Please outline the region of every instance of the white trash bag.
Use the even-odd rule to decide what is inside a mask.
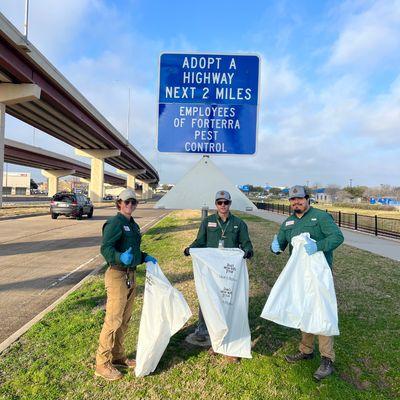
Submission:
[[[251,358],[251,338],[248,320],[248,307],[249,285],[246,262],[243,258],[244,253],[241,249],[190,248],[193,263],[195,284],[200,305],[209,334],[214,352],[234,357]]]
[[[330,268],[322,251],[317,252],[310,256],[305,252],[304,245],[310,238],[309,233],[303,233],[292,238],[293,252],[273,287],[262,312],[261,317],[285,326],[299,329],[304,332],[319,335],[330,336],[339,335],[337,303],[332,273]]]
[[[167,346],[172,335],[181,329],[192,315],[188,305],[182,294],[170,284],[158,264],[146,262],[146,277],[143,304],[138,337],[135,373],[136,377],[141,377],[152,373],[156,368]]]

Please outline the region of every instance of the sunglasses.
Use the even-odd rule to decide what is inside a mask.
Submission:
[[[230,201],[217,201],[217,203],[216,201],[217,205],[229,205],[230,203]]]
[[[133,199],[127,199],[129,200],[124,200],[124,203],[126,206],[130,204],[135,205],[137,205],[137,200]]]

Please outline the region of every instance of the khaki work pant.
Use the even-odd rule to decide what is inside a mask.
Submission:
[[[105,286],[107,293],[106,315],[99,340],[99,346],[96,355],[96,365],[102,365],[113,360],[123,359],[125,356],[125,352],[123,344],[128,325],[131,318],[135,293],[135,272],[130,270],[129,274],[132,284],[130,289],[127,288],[126,281],[126,272],[108,268],[105,274]]]
[[[334,340],[332,336],[326,336],[318,335],[319,349],[321,356],[331,359],[334,363],[335,359],[335,354],[333,346]],[[315,335],[309,333],[301,332],[302,336],[301,342],[299,348],[302,353],[309,354],[314,351],[314,345]]]

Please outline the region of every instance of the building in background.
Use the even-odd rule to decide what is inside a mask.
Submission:
[[[30,195],[30,184],[31,174],[26,172],[11,172],[5,171],[3,174],[3,192],[2,190],[3,195]]]

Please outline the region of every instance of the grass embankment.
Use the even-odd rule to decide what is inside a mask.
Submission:
[[[4,205],[0,210],[0,220],[18,216],[21,217],[26,215],[30,215],[34,216],[37,215],[50,214],[50,204],[49,202],[45,204],[29,204],[27,205],[22,203],[17,205]],[[94,203],[95,210],[101,208],[114,207],[114,202],[100,202],[98,203]]]
[[[3,205],[0,209],[0,219],[5,218],[13,217],[14,216],[18,216],[40,214],[49,213],[49,205],[38,204],[36,205],[30,204],[28,205],[17,205],[19,206],[11,205]]]
[[[336,253],[335,275],[340,317],[341,336],[336,339],[337,374],[318,384],[313,381],[312,375],[319,364],[319,358],[295,365],[287,364],[283,359],[284,354],[298,350],[298,331],[274,324],[259,317],[267,295],[287,260],[287,254],[276,257],[266,249],[277,229],[277,224],[246,215],[247,221],[256,251],[254,259],[249,262],[250,288],[250,302],[249,317],[253,343],[253,359],[242,360],[240,364],[227,365],[222,356],[211,356],[204,350],[189,346],[184,340],[187,334],[193,331],[196,317],[192,318],[186,328],[173,337],[154,374],[138,380],[131,371],[120,381],[109,383],[93,377],[94,356],[104,316],[102,308],[105,298],[105,293],[102,276],[95,277],[29,331],[0,358],[0,397],[6,399],[177,399],[393,399],[400,396],[400,352],[398,344],[400,329],[399,309],[400,263],[343,245]],[[171,281],[185,296],[194,314],[198,312],[190,258],[181,256],[183,249],[195,236],[199,222],[199,212],[174,212],[143,236],[143,246],[149,253],[157,257],[164,271]],[[130,352],[135,350],[141,309],[145,269],[141,266],[138,278],[138,294],[130,329],[125,345]]]

